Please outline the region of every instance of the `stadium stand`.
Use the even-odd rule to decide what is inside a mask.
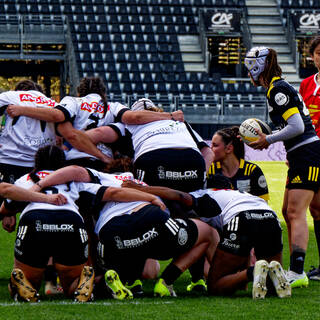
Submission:
[[[247,1],[243,0],[74,0],[11,0],[0,3],[1,54],[5,54],[4,35],[8,35],[6,41],[12,38],[12,43],[21,43],[21,24],[28,32],[30,45],[38,40],[50,46],[41,53],[61,59],[61,50],[69,51],[67,64],[71,91],[75,89],[75,84],[80,77],[94,75],[101,76],[106,83],[110,99],[127,103],[144,96],[148,96],[166,110],[182,108],[188,121],[195,123],[239,123],[244,119],[252,116],[266,120],[264,90],[251,86],[241,65],[246,48],[251,45],[250,32],[246,30]],[[220,33],[204,44],[203,39],[202,18],[203,12],[211,11],[216,12],[241,12],[241,35],[230,37],[225,33]],[[293,10],[303,10],[320,8],[319,0],[277,0],[277,6],[284,25],[288,25],[288,13]],[[62,49],[57,50],[52,47],[52,43],[65,43]],[[208,65],[207,53],[203,48],[210,51],[212,65]],[[61,26],[64,31],[64,42],[59,39]],[[199,42],[191,48],[190,44],[195,38]],[[197,45],[200,50],[199,54],[192,51]],[[72,40],[69,45],[68,38]]]

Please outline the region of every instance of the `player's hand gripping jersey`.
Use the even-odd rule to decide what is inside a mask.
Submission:
[[[271,82],[267,92],[267,97],[269,108],[269,114],[272,121],[277,128],[280,129],[284,128],[287,124],[287,119],[294,114],[299,113],[304,123],[305,128],[303,133],[291,139],[285,140],[284,144],[287,151],[298,144],[312,137],[316,136],[316,134],[310,118],[309,112],[305,105],[301,96],[292,86],[282,79],[278,77],[274,77]]]
[[[61,206],[57,206],[47,203],[33,202],[26,205],[24,202],[25,207],[21,214],[20,218],[27,212],[38,209],[58,211],[56,210],[66,210],[74,212],[80,215],[75,201],[79,199],[79,193],[84,192],[88,193],[93,196],[96,196],[102,186],[97,184],[91,183],[73,182],[69,182],[71,183],[57,185],[43,189],[42,192],[49,194],[55,193],[59,193],[63,195],[67,198],[67,203]],[[34,184],[28,173],[20,178],[14,184],[23,188],[28,189]],[[21,206],[21,203],[7,199],[6,202],[6,206],[8,209],[15,208],[17,204]],[[53,172],[49,170],[44,170],[37,172],[37,176],[41,179]]]
[[[70,121],[75,129],[80,130],[87,130],[105,125],[110,125],[111,123],[114,129],[124,135],[124,127],[115,123],[121,121],[121,117],[124,112],[131,109],[119,103],[110,103],[105,107],[99,94],[92,93],[84,97],[75,97],[67,96],[62,99],[57,108],[63,112],[67,121]],[[66,155],[67,160],[76,159],[78,158],[89,157],[89,155],[83,152],[81,152],[73,148]],[[96,146],[106,155],[112,157],[112,151],[101,143]]]
[[[38,91],[9,91],[0,94],[0,113],[5,115],[5,127],[2,132],[0,139],[0,149],[1,163],[20,166],[33,167],[34,159],[35,154],[40,147],[56,143],[55,136],[54,124],[34,119],[29,117],[21,116],[12,118],[6,114],[6,105],[13,104],[23,106],[31,106],[41,108],[50,108],[55,107],[56,103],[55,101],[48,98]]]

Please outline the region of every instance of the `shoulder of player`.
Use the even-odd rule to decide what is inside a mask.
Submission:
[[[300,85],[300,86],[304,86],[310,84],[308,83],[313,83],[314,81],[314,77],[315,79],[316,74],[314,74],[302,80],[301,84]]]
[[[238,171],[236,175],[238,176],[242,176],[244,175],[249,176],[253,173],[262,172],[261,168],[255,163],[249,161],[243,160],[243,164],[240,166],[239,167]]]
[[[294,87],[293,87],[287,82],[281,79],[281,80],[275,82],[269,90],[268,89],[267,95],[269,103],[274,106],[281,107],[285,106],[289,106],[291,101],[294,101],[297,97],[298,99],[298,93]]]

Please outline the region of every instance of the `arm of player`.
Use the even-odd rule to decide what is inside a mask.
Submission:
[[[100,127],[88,130],[84,133],[89,136],[91,141],[95,144],[100,143],[98,142],[107,143],[112,143],[116,141],[119,137],[117,132],[109,126],[102,126]]]
[[[41,202],[54,204],[58,205],[62,205],[66,203],[68,201],[67,200],[64,196],[60,194],[48,195],[36,192],[19,187],[12,184],[7,183],[3,182],[4,183],[0,183],[0,193],[3,198],[8,198],[16,201],[31,202]]]
[[[75,148],[80,151],[84,152],[93,156],[99,159],[105,163],[109,163],[113,160],[101,152],[91,140],[89,136],[85,132],[75,129],[70,122],[65,122],[58,125],[58,130],[61,135]]]
[[[204,146],[206,147],[201,148],[201,153],[205,161],[206,167],[206,172],[208,173],[210,167],[213,162],[214,158],[214,154],[212,150],[208,146]]]
[[[9,116],[13,118],[19,116],[25,116],[44,121],[49,122],[61,122],[65,120],[65,117],[62,111],[59,110],[54,108],[41,108],[25,106],[13,105],[8,105],[7,109],[6,110]]]
[[[158,196],[163,199],[175,201],[177,201],[185,206],[190,207],[192,207],[193,203],[193,199],[191,195],[187,193],[165,187],[155,186],[143,186],[139,184],[137,184],[131,181],[124,181],[121,186],[122,187],[128,188],[132,188]]]
[[[269,145],[278,141],[284,141],[295,137],[303,133],[305,128],[305,126],[301,116],[297,112],[289,117],[286,121],[287,121],[287,125],[282,129],[272,134],[267,135],[258,130],[257,131],[260,137],[257,141],[249,143],[249,146],[255,149],[263,149],[268,148]]]
[[[146,110],[138,110],[136,111],[128,110],[123,113],[123,114],[121,118],[121,122],[127,124],[131,124],[136,125],[149,123],[154,121],[165,120],[174,120],[182,122],[184,121],[184,115],[182,111],[180,110],[175,111],[171,113],[167,112],[158,112]]]
[[[103,196],[102,201],[118,201],[123,202],[140,201],[144,201],[149,202],[154,205],[158,206],[160,209],[165,210],[166,208],[165,204],[157,197],[155,195],[134,189],[126,188],[108,187],[105,191]]]
[[[35,191],[39,191],[44,188],[51,186],[62,184],[72,181],[83,182],[91,182],[91,178],[88,172],[85,168],[79,166],[73,165],[56,170],[49,175],[42,179],[32,186],[29,190]]]

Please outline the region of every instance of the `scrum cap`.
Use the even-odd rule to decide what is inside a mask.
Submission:
[[[269,53],[269,49],[265,47],[253,47],[247,52],[246,57],[244,62],[246,67],[254,80],[257,81],[259,77],[260,74],[264,71],[266,64],[266,58]]]
[[[150,99],[144,98],[137,100],[131,107],[131,110],[135,111],[138,110],[149,110],[155,108],[157,108],[153,102]]]

